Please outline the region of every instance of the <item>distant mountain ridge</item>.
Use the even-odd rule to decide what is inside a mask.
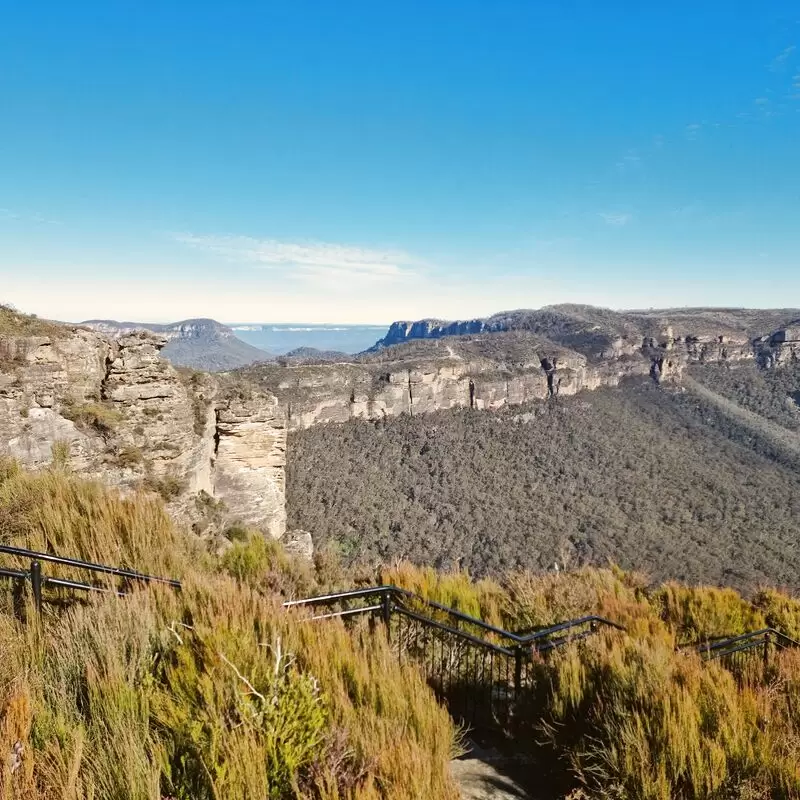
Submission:
[[[600,356],[611,347],[627,347],[628,343],[646,338],[695,338],[700,342],[706,337],[721,337],[744,341],[796,324],[800,316],[800,309],[685,308],[618,311],[580,304],[561,304],[534,309],[521,309],[497,313],[487,317],[450,321],[432,318],[410,321],[395,321],[389,328],[386,335],[365,352],[376,352],[417,339],[437,339],[446,337],[517,331],[532,333],[577,350],[588,356]]]
[[[331,350],[322,350],[318,348],[303,346],[294,349],[276,358],[279,363],[307,364],[316,363],[326,363],[347,362],[352,360],[352,356],[341,351]]]
[[[117,337],[139,330],[145,330],[158,334],[167,339],[167,344],[160,353],[174,365],[209,371],[225,371],[272,359],[273,354],[245,342],[237,337],[231,328],[212,319],[196,318],[165,324],[145,323],[109,320],[87,320],[80,324],[113,337]]]
[[[761,370],[800,362],[800,310],[685,309],[620,312],[587,306],[565,305],[504,312],[486,318],[453,322],[432,319],[394,323],[380,342],[362,353],[345,358],[327,359],[305,349],[272,362],[243,368],[239,374],[277,397],[287,412],[290,430],[356,418],[377,419],[404,414],[415,415],[455,407],[493,409],[620,384],[624,378],[636,376],[650,382],[678,382],[688,366],[714,363],[727,366],[751,362]]]

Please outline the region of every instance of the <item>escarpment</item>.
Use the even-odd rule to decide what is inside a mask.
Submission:
[[[754,343],[756,358],[760,366],[764,368],[780,367],[792,363],[800,363],[800,318],[791,324],[769,336],[759,338]]]
[[[289,429],[302,429],[319,423],[343,422],[353,418],[377,419],[406,413],[411,415],[452,408],[494,409],[616,385],[625,378],[637,377],[657,383],[680,383],[684,371],[696,364],[717,364],[728,367],[751,362],[768,369],[800,358],[800,326],[791,323],[768,335],[751,336],[755,326],[781,319],[779,312],[762,312],[768,316],[752,319],[753,312],[679,312],[648,312],[623,314],[586,307],[557,307],[536,312],[515,312],[456,324],[425,320],[415,323],[394,323],[384,339],[367,352],[338,363],[292,363],[255,365],[238,372],[276,396],[286,411]]]
[[[245,392],[209,374],[176,369],[158,355],[166,340],[148,332],[127,333],[113,339],[84,328],[50,326],[45,335],[0,334],[0,452],[34,469],[62,460],[76,471],[128,490],[142,488],[161,493],[174,513],[191,522],[210,501],[225,520],[240,520],[277,537],[285,531],[284,477],[286,432],[285,417],[274,396],[251,387]]]

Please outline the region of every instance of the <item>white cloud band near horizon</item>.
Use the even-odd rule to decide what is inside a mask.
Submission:
[[[316,241],[304,242],[292,242],[244,236],[218,235],[199,235],[191,233],[177,233],[172,236],[179,243],[217,255],[227,260],[251,264],[264,268],[292,268],[288,274],[315,279],[326,278],[343,278],[379,281],[406,279],[416,275],[423,262],[405,251],[397,249],[375,249]]]

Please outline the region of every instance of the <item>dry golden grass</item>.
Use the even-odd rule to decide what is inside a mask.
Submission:
[[[101,597],[65,609],[48,607],[42,619],[23,625],[5,610],[0,618],[0,799],[138,800],[244,798],[299,798],[323,800],[446,800],[458,798],[446,765],[458,746],[459,733],[412,666],[400,666],[380,629],[306,620],[302,612],[284,612],[279,600],[345,584],[349,578],[327,562],[319,569],[293,561],[275,544],[247,532],[219,559],[204,553],[174,528],[158,500],[139,494],[124,498],[98,484],[77,479],[62,468],[30,475],[4,462],[0,466],[0,540],[183,578],[184,590],[140,589],[125,598]],[[516,722],[514,743],[574,797],[704,800],[800,799],[800,650],[777,653],[765,669],[759,657],[737,675],[675,645],[771,625],[796,638],[800,629],[800,601],[769,589],[748,600],[727,589],[670,585],[652,588],[640,577],[614,569],[584,569],[561,575],[512,574],[501,583],[398,564],[371,579],[395,584],[512,630],[532,628],[592,612],[626,625],[628,633],[610,632],[559,650],[533,667],[534,682]]]
[[[127,498],[58,470],[29,475],[6,463],[0,469],[0,534],[4,541],[183,578],[184,590],[141,589],[122,599],[107,595],[61,610],[47,606],[41,622],[31,613],[26,626],[7,613],[0,616],[0,798],[60,800],[201,800],[223,798],[315,798],[337,800],[457,798],[446,765],[457,748],[457,731],[414,668],[399,665],[382,637],[363,639],[337,624],[316,624],[282,610],[277,594],[265,587],[253,588],[261,569],[277,571],[286,558],[273,549],[250,545],[256,555],[239,552],[221,563],[200,555],[175,532],[160,503],[138,494]],[[9,757],[22,748],[18,766]]]
[[[599,795],[666,800],[673,798],[718,798],[752,796],[791,798],[800,797],[800,720],[796,712],[797,654],[778,658],[769,683],[738,685],[733,675],[717,662],[702,663],[696,654],[676,654],[669,636],[642,639],[613,637],[599,638],[579,649],[571,648],[557,654],[542,670],[542,679],[550,684],[542,724],[549,737],[549,746],[568,756],[572,769],[586,787]],[[750,795],[741,794],[745,786]]]
[[[773,590],[764,590],[749,601],[730,589],[675,585],[647,588],[643,578],[614,569],[584,569],[562,575],[518,573],[508,576],[501,590],[494,584],[471,583],[464,574],[446,575],[402,565],[389,573],[395,582],[433,599],[449,598],[449,602],[485,618],[516,630],[534,628],[595,612],[627,626],[627,633],[609,632],[559,650],[534,664],[532,685],[516,723],[516,745],[538,761],[537,768],[565,791],[571,788],[578,797],[707,800],[719,798],[800,798],[800,649],[772,653],[766,669],[759,650],[734,674],[718,661],[703,663],[697,653],[676,645],[715,636],[734,635],[771,625],[793,637],[800,631],[800,601]]]
[[[18,312],[10,306],[0,303],[0,335],[15,336],[40,336],[59,337],[67,335],[71,329],[67,326],[41,319],[35,316]]]
[[[62,470],[54,469],[34,473],[22,471],[10,462],[0,462],[0,541],[36,550],[45,550],[95,562],[178,576],[185,567],[189,545],[176,532],[161,502],[149,495],[135,494],[124,498],[99,483],[77,479]]]

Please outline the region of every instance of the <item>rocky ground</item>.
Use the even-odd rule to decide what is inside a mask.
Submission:
[[[451,762],[451,772],[461,788],[463,800],[545,800],[545,796],[532,794],[522,785],[531,781],[533,769],[531,765],[525,764],[516,759],[505,757],[494,751],[483,749],[470,742],[470,750],[466,755]]]

